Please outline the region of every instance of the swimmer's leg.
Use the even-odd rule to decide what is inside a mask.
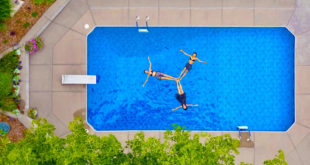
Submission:
[[[184,68],[180,74],[178,78],[180,78],[186,69],[186,67],[184,67]]]
[[[166,77],[162,77],[159,79],[171,80],[176,81],[178,79],[173,77],[173,78]]]
[[[182,77],[179,79],[182,80],[183,79],[186,74],[187,74],[188,70],[186,70]]]

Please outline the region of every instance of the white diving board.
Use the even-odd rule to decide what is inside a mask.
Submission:
[[[62,75],[62,84],[96,84],[96,75]]]

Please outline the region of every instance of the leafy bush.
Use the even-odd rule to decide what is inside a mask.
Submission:
[[[0,71],[5,72],[13,73],[15,69],[19,67],[19,55],[18,57],[17,53],[15,49],[14,51],[10,52],[3,56],[0,60]]]
[[[25,46],[25,50],[28,51],[30,55],[34,54],[35,53],[40,50],[40,49],[44,47],[44,44],[41,38],[39,37],[35,37],[37,38],[27,41],[27,42]]]
[[[281,150],[279,150],[278,153],[278,155],[275,155],[275,158],[271,160],[268,160],[264,161],[264,165],[286,165],[288,164],[285,160],[284,152]]]
[[[31,15],[33,17],[37,17],[38,15],[39,14],[35,11],[36,12],[32,12]]]
[[[24,28],[28,28],[30,25],[30,23],[28,22],[24,23],[23,26]]]
[[[28,111],[28,116],[33,119],[35,119],[36,118],[38,114],[37,115],[37,110],[34,108],[30,108]]]
[[[34,0],[34,2],[36,5],[40,5],[44,3],[47,4],[49,4],[55,1],[53,0]]]
[[[12,82],[13,82],[12,78],[12,74],[5,72],[0,72],[0,99],[9,95],[12,91]]]
[[[16,109],[17,109],[18,106],[16,101],[12,96],[8,96],[10,97],[7,97],[0,99],[0,108],[4,111],[11,112]]]
[[[10,17],[11,10],[12,4],[11,6],[10,0],[0,0],[0,27],[2,26],[3,28],[3,23],[6,19]]]

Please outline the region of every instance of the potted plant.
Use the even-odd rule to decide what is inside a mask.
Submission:
[[[35,53],[40,50],[40,49],[44,47],[43,41],[42,41],[41,37],[37,37],[28,41],[27,42],[25,46],[25,50],[29,52],[30,56],[31,55]]]
[[[35,119],[38,115],[37,110],[34,108],[30,108],[28,111],[28,116],[33,119]]]

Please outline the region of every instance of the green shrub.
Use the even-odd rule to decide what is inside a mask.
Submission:
[[[36,5],[40,5],[44,3],[47,4],[49,4],[55,1],[53,0],[33,0]]]
[[[11,6],[10,0],[0,0],[0,27],[3,26],[3,22],[8,18],[10,18],[11,9],[12,5]]]
[[[3,43],[6,44],[8,43],[8,40],[3,40]]]
[[[28,22],[24,23],[23,26],[24,28],[28,28],[30,25],[30,23]]]
[[[0,108],[4,111],[12,112],[13,110],[17,109],[17,103],[14,99],[13,97],[5,97],[7,98],[0,99]]]
[[[31,15],[33,17],[37,17],[38,15],[39,14],[35,11],[36,12],[32,12]]]
[[[5,97],[9,95],[12,91],[12,74],[5,72],[0,72],[0,99]]]
[[[10,52],[3,56],[0,60],[0,71],[2,72],[6,72],[13,73],[14,70],[19,67],[19,57],[17,54],[15,49],[14,51]]]

